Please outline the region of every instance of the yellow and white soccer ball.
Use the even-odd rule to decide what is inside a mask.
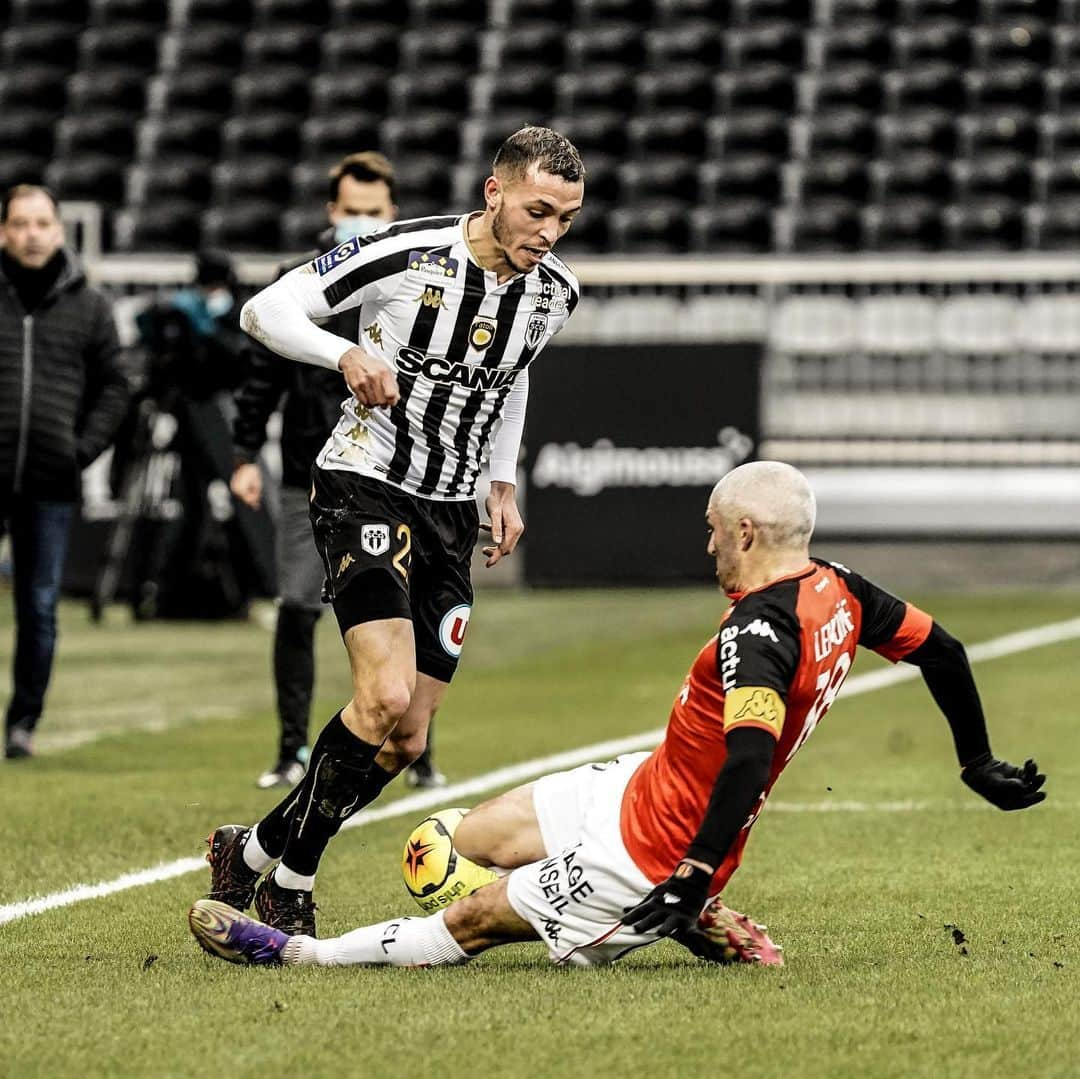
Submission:
[[[426,818],[413,830],[405,846],[402,859],[402,869],[405,886],[420,908],[427,914],[432,914],[497,879],[497,874],[468,860],[457,851],[453,844],[453,833],[468,810],[461,808],[444,809]]]

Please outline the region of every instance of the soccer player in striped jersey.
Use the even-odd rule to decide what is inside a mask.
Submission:
[[[580,297],[576,277],[551,251],[582,207],[585,173],[579,154],[566,138],[547,128],[525,127],[504,140],[483,188],[484,210],[462,215],[402,221],[367,236],[356,236],[280,278],[246,303],[240,319],[247,333],[285,357],[341,372],[344,377],[342,415],[313,468],[310,510],[315,542],[324,562],[327,592],[349,655],[354,694],[315,740],[304,780],[254,828],[226,824],[210,834],[211,896],[244,910],[253,900],[264,921],[293,932],[315,933],[313,885],[319,858],[344,819],[368,803],[425,748],[428,727],[456,670],[471,610],[470,560],[480,527],[473,493],[482,466],[489,464],[491,545],[483,549],[489,567],[512,553],[524,528],[515,500],[516,470],[532,363],[570,317]],[[318,322],[358,308],[360,342],[331,333]]]
[[[993,757],[978,692],[962,645],[928,615],[841,565],[811,558],[808,545],[816,514],[813,495],[802,473],[780,462],[756,462],[736,468],[716,485],[707,508],[708,547],[720,586],[732,599],[716,633],[699,652],[672,706],[665,737],[657,749],[544,777],[475,808],[457,826],[453,842],[463,856],[512,872],[428,918],[399,918],[324,941],[278,932],[217,903],[198,902],[188,918],[194,935],[207,950],[236,962],[423,966],[461,962],[495,944],[541,939],[555,961],[584,966],[606,965],[635,948],[671,936],[705,959],[779,965],[780,953],[761,928],[724,905],[719,895],[740,863],[749,832],[779,776],[829,710],[861,644],[890,660],[916,665],[949,724],[964,783],[1001,810],[1024,809],[1042,801],[1044,779],[1031,759],[1021,768]]]

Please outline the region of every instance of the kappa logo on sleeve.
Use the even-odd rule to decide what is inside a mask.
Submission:
[[[361,246],[359,237],[353,237],[339,245],[339,246],[315,259],[314,264],[316,269],[320,276],[324,276],[344,262],[359,251]]]
[[[775,643],[779,643],[776,635],[769,622],[758,618],[755,619],[739,630],[740,635],[744,635],[748,634],[769,639]]]

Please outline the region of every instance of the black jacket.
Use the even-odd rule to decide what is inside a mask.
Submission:
[[[18,494],[37,500],[74,501],[80,497],[80,470],[97,458],[110,443],[125,414],[133,389],[133,374],[121,352],[108,299],[88,285],[80,266],[64,251],[64,265],[50,291],[29,315],[0,264],[0,502]]]
[[[349,394],[342,375],[338,372],[284,358],[252,340],[248,349],[249,374],[236,393],[237,414],[233,426],[234,454],[238,461],[254,461],[265,441],[267,420],[282,400],[282,481],[284,485],[307,489],[314,460],[341,416],[341,403]],[[359,341],[359,307],[334,315],[322,324],[328,331],[352,341]],[[281,268],[280,275],[308,261],[320,252],[314,252]],[[333,246],[332,232],[320,238],[328,248]]]

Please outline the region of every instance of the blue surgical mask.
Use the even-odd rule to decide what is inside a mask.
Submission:
[[[342,218],[335,224],[335,240],[339,244],[355,237],[363,237],[371,234],[386,226],[387,222],[379,218],[368,215],[359,215]]]

